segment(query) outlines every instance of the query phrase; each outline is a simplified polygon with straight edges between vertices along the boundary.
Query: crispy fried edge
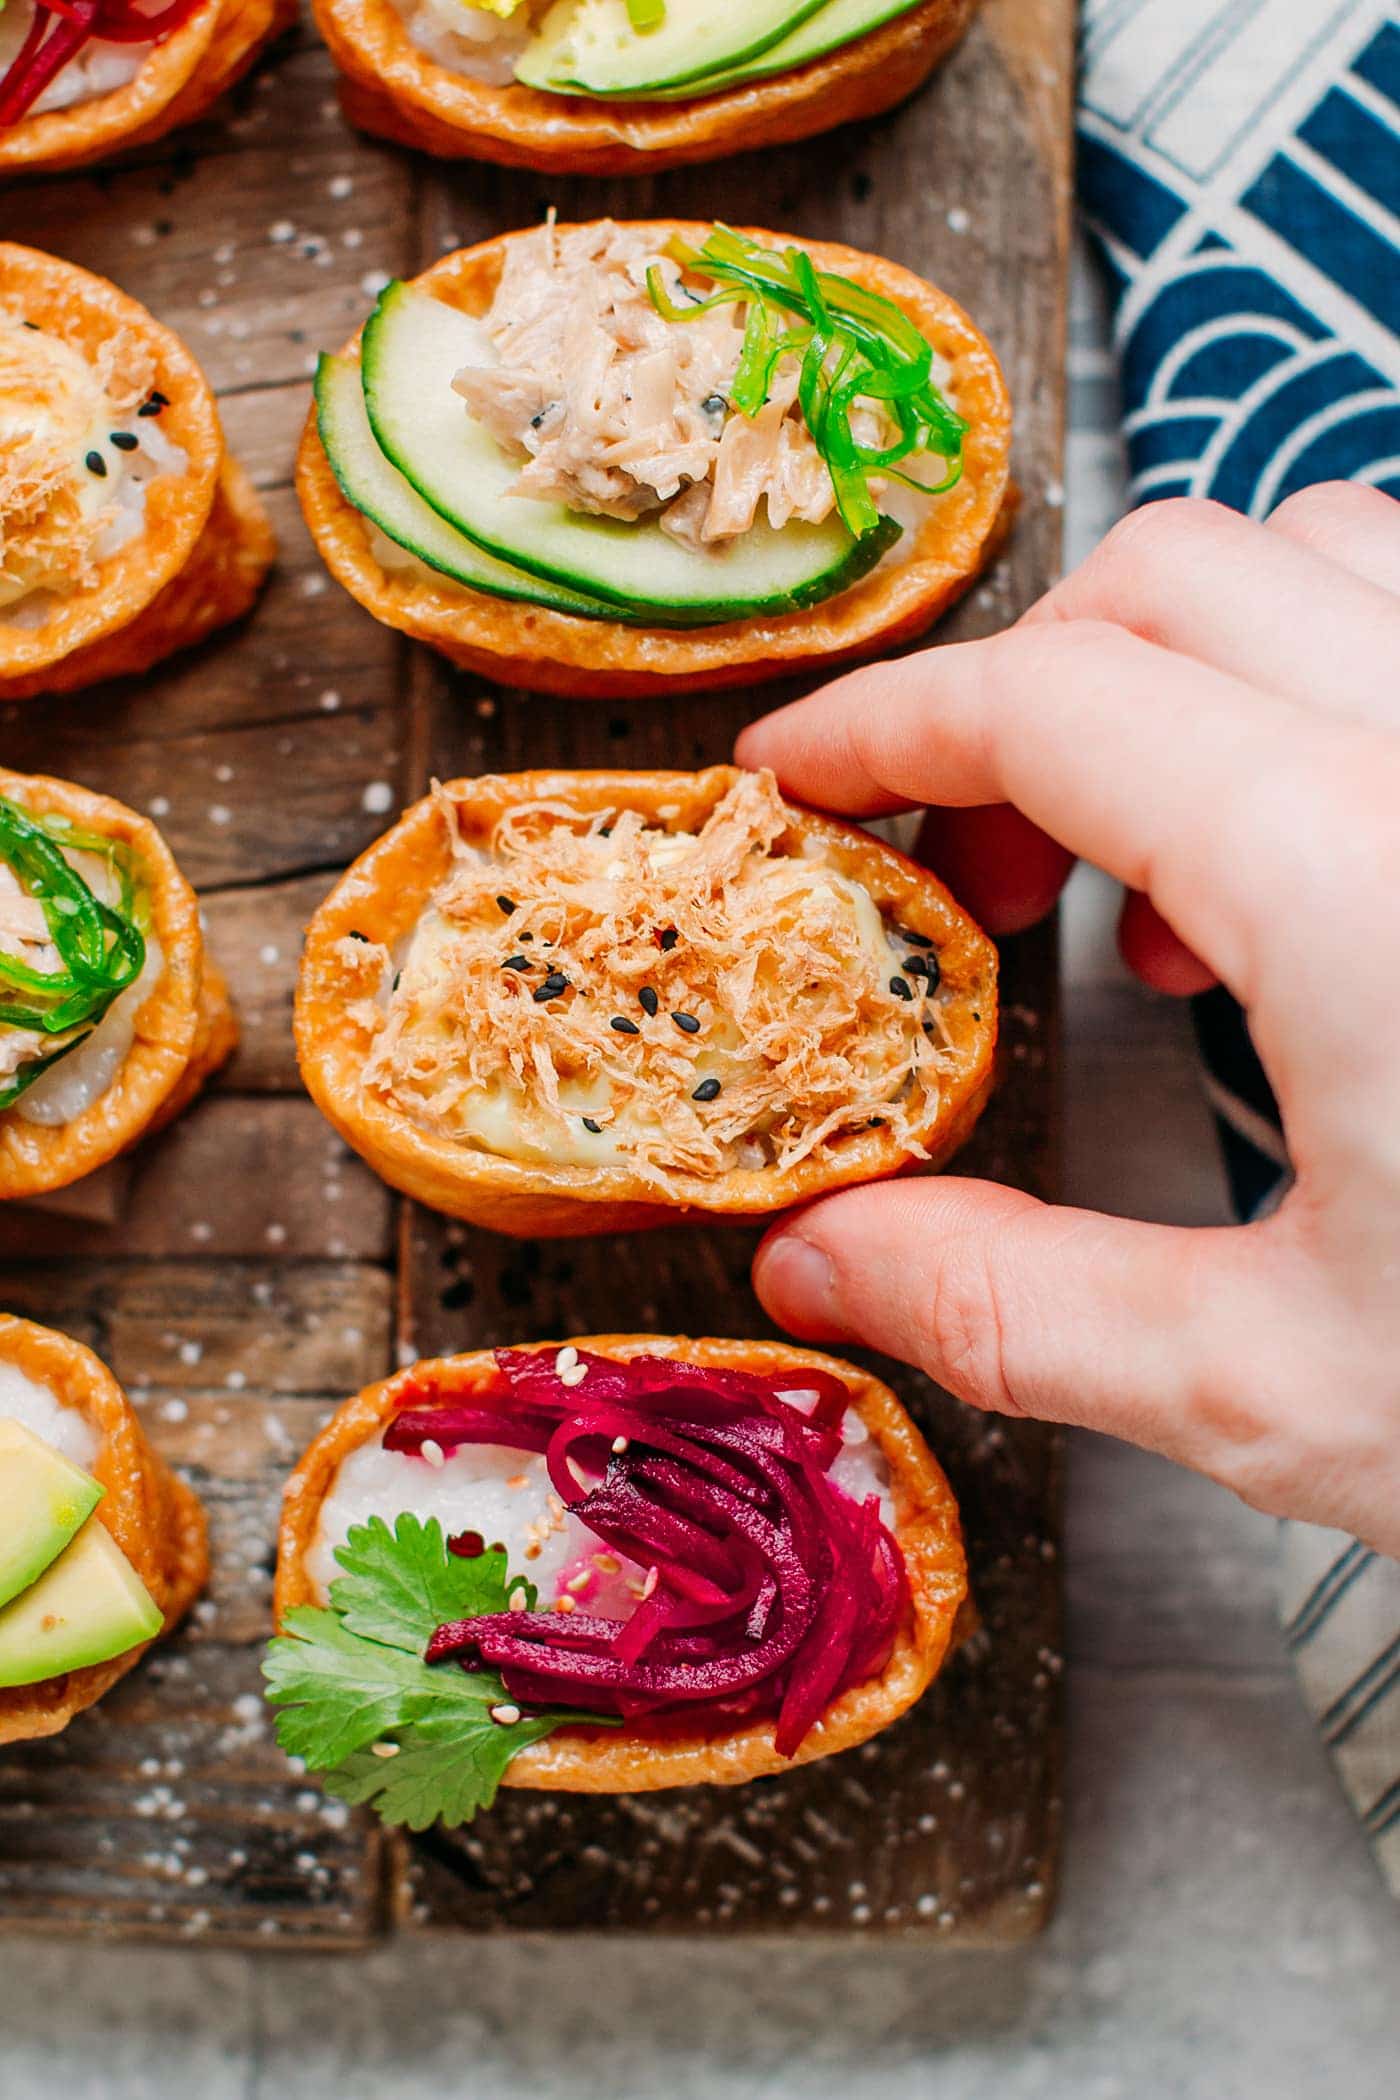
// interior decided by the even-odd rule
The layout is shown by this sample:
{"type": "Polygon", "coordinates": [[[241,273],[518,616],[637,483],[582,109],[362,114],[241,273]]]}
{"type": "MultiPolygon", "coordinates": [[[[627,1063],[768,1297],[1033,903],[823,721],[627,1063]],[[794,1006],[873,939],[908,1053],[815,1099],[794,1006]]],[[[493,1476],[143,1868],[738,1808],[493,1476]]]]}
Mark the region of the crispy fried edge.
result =
{"type": "MultiPolygon", "coordinates": [[[[363,1089],[362,1076],[372,1037],[350,1013],[362,996],[336,949],[352,928],[391,947],[411,929],[449,868],[449,854],[439,811],[430,797],[416,804],[346,872],[310,922],[297,987],[294,1025],[302,1078],[324,1116],[386,1181],[439,1211],[516,1236],[567,1236],[631,1230],[678,1221],[686,1212],[739,1218],[765,1216],[845,1185],[887,1178],[912,1164],[889,1128],[865,1130],[782,1171],[734,1169],[717,1179],[675,1174],[666,1197],[624,1168],[532,1165],[473,1151],[426,1130],[363,1089]]],[[[996,950],[933,875],[864,830],[790,805],[794,835],[823,839],[841,865],[904,925],[937,941],[944,983],[958,991],[958,1001],[947,1008],[958,1064],[943,1080],[936,1116],[920,1135],[935,1166],[949,1157],[970,1133],[991,1090],[996,1036],[996,950]]],[[[542,771],[450,783],[474,835],[484,839],[507,807],[543,798],[590,812],[622,804],[679,829],[697,829],[738,775],[733,767],[715,766],[697,774],[542,771]]]]}
{"type": "Polygon", "coordinates": [[[313,0],[315,18],[342,74],[341,101],[349,121],[370,132],[442,157],[472,158],[548,172],[599,175],[647,173],[801,139],[890,109],[917,89],[967,28],[978,0],[933,0],[801,68],[690,102],[619,103],[595,98],[558,96],[515,84],[496,86],[453,73],[416,48],[390,0],[313,0]]]}
{"type": "MultiPolygon", "coordinates": [[[[0,1356],[77,1408],[100,1434],[103,1444],[93,1472],[107,1491],[97,1512],[162,1611],[168,1634],[186,1613],[209,1578],[206,1516],[196,1496],[151,1448],[127,1398],[106,1366],[76,1339],[11,1315],[0,1313],[0,1356]]],[[[75,1715],[98,1700],[141,1659],[149,1642],[111,1660],[29,1686],[0,1689],[0,1744],[58,1734],[75,1715]]]]}
{"type": "MultiPolygon", "coordinates": [[[[790,1761],[774,1750],[772,1722],[756,1722],[718,1739],[669,1727],[665,1731],[564,1729],[517,1755],[506,1774],[506,1786],[585,1792],[646,1791],[675,1786],[730,1784],[784,1771],[861,1743],[894,1721],[921,1696],[942,1666],[968,1586],[958,1511],[950,1486],[914,1423],[887,1386],[851,1364],[784,1343],[603,1334],[574,1340],[578,1348],[622,1359],[641,1354],[664,1354],[708,1366],[798,1377],[811,1368],[831,1373],[851,1390],[853,1404],[890,1465],[896,1512],[895,1532],[909,1576],[913,1612],[881,1676],[843,1692],[790,1761]]],[[[286,1485],[279,1542],[274,1611],[279,1626],[291,1608],[319,1601],[305,1565],[323,1505],[341,1463],[406,1405],[421,1406],[424,1384],[438,1384],[443,1404],[495,1376],[490,1350],[413,1365],[346,1402],[312,1444],[286,1485]]],[[[524,1345],[540,1353],[560,1346],[548,1341],[524,1345]]]]}

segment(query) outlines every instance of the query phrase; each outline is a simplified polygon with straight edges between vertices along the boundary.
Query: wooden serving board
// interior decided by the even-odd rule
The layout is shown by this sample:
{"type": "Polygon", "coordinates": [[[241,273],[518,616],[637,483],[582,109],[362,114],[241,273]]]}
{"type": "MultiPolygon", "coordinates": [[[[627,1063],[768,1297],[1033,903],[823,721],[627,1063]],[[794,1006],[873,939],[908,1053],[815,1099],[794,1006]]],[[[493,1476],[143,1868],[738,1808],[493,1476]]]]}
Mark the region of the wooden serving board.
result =
{"type": "MultiPolygon", "coordinates": [[[[81,780],[154,813],[204,899],[213,950],[230,975],[244,1028],[238,1055],[209,1096],[137,1157],[114,1225],[14,1208],[0,1219],[0,1304],[79,1334],[104,1356],[211,1507],[214,1586],[184,1632],[60,1739],[0,1753],[0,1929],[353,1948],[390,1927],[924,1933],[945,1944],[1010,1941],[1038,1928],[1050,1902],[1058,1827],[1058,1451],[1044,1430],[975,1418],[911,1374],[897,1376],[963,1500],[983,1628],[915,1713],[865,1750],[746,1788],[614,1801],[510,1794],[471,1832],[392,1842],[290,1771],[272,1741],[258,1694],[280,1480],[334,1403],[412,1355],[585,1330],[764,1332],[747,1280],[751,1233],[687,1228],[633,1239],[524,1244],[502,1241],[400,1203],[334,1136],[299,1090],[288,1022],[301,927],[340,869],[431,776],[562,763],[692,767],[727,756],[737,727],[783,692],[608,705],[492,691],[379,627],[330,582],[310,547],[289,482],[315,351],[342,343],[385,278],[558,206],[563,216],[671,214],[765,224],[885,252],[945,284],[974,311],[1003,357],[1018,412],[1016,469],[1025,500],[1011,551],[942,631],[966,637],[1006,624],[1054,578],[1058,559],[1072,0],[989,0],[969,40],[924,94],[892,118],[788,150],[645,182],[561,183],[464,164],[448,170],[357,138],[339,119],[327,57],[306,31],[286,42],[209,122],[114,169],[11,189],[0,205],[5,231],[112,276],[184,336],[217,386],[231,439],[272,506],[283,549],[271,590],[245,625],[143,682],[0,711],[0,761],[81,780]]],[[[1044,930],[1005,946],[1003,1082],[963,1164],[1044,1194],[1052,1189],[1056,1048],[1054,936],[1044,930]]]]}

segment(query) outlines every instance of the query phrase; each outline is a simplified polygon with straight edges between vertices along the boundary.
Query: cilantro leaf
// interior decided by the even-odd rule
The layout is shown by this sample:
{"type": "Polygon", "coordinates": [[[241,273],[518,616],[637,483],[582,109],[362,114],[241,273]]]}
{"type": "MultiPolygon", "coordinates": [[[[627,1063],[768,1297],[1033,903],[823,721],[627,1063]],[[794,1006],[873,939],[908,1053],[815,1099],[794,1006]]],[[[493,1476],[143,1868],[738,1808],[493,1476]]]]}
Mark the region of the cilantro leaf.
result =
{"type": "Polygon", "coordinates": [[[282,1748],[314,1769],[331,1768],[407,1718],[415,1700],[431,1705],[438,1677],[416,1657],[355,1635],[330,1611],[302,1606],[286,1614],[284,1634],[270,1642],[263,1666],[269,1702],[284,1709],[277,1718],[277,1735],[282,1748]]]}
{"type": "Polygon", "coordinates": [[[476,1813],[492,1804],[507,1766],[520,1749],[547,1736],[559,1722],[539,1716],[507,1727],[491,1721],[487,1701],[453,1702],[413,1724],[390,1756],[364,1750],[350,1757],[326,1777],[327,1790],[351,1805],[372,1805],[384,1822],[420,1831],[439,1821],[449,1828],[471,1821],[476,1813]]]}
{"type": "Polygon", "coordinates": [[[349,1803],[372,1805],[385,1821],[421,1831],[438,1819],[453,1827],[492,1803],[507,1767],[519,1751],[565,1725],[617,1726],[613,1719],[564,1710],[497,1722],[492,1709],[513,1709],[498,1672],[425,1664],[421,1658],[437,1626],[449,1620],[508,1610],[512,1594],[521,1590],[532,1608],[536,1592],[523,1577],[509,1578],[503,1552],[461,1559],[448,1553],[439,1522],[403,1514],[392,1529],[379,1517],[353,1529],[336,1556],[345,1573],[331,1585],[329,1608],[297,1607],[286,1614],[281,1633],[269,1643],[263,1663],[267,1701],[277,1708],[276,1735],[282,1749],[322,1775],[328,1790],[349,1803]]]}
{"type": "Polygon", "coordinates": [[[366,1525],[354,1527],[335,1557],[346,1573],[332,1584],[330,1605],[351,1632],[421,1657],[438,1627],[446,1623],[507,1610],[511,1590],[525,1588],[527,1610],[535,1605],[535,1590],[521,1578],[508,1580],[505,1552],[492,1550],[467,1559],[448,1552],[439,1521],[401,1513],[392,1531],[381,1517],[372,1517],[366,1525]]]}

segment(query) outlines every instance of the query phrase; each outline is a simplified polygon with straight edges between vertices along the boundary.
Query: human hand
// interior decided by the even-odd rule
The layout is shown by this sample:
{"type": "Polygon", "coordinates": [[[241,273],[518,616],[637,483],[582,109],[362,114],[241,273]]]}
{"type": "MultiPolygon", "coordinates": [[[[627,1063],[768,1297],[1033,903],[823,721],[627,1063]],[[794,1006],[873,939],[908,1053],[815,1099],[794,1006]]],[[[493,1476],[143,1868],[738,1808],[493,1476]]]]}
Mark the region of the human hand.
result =
{"type": "Polygon", "coordinates": [[[1292,497],[1262,526],[1203,502],[1161,503],[1136,512],[1013,630],[858,671],[749,727],[737,746],[742,764],[771,766],[788,793],[817,807],[869,816],[930,803],[930,857],[955,894],[994,934],[1028,924],[1049,908],[1076,854],[1096,861],[1128,887],[1119,936],[1128,961],[1160,989],[1191,991],[1219,978],[1241,1002],[1280,1105],[1296,1181],[1275,1215],[1245,1227],[1199,1230],[1153,1226],[1041,1203],[1002,1186],[942,1175],[853,1189],[819,1201],[767,1235],[755,1262],[755,1286],[772,1315],[804,1338],[859,1340],[920,1365],[958,1396],[982,1408],[1085,1425],[1158,1450],[1225,1483],[1256,1507],[1347,1527],[1381,1550],[1400,1555],[1400,505],[1372,490],[1333,484],[1292,497]]]}

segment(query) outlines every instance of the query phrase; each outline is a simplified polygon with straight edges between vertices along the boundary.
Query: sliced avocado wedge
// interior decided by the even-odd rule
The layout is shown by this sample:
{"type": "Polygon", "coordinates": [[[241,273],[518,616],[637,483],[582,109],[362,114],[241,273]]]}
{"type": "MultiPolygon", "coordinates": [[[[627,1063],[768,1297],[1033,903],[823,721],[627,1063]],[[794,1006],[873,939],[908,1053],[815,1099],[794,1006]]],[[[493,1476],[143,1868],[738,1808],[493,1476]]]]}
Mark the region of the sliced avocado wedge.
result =
{"type": "Polygon", "coordinates": [[[153,1638],[162,1629],[162,1614],[100,1519],[89,1522],[39,1579],[0,1612],[0,1688],[33,1684],[72,1670],[108,1661],[153,1638]]]}
{"type": "Polygon", "coordinates": [[[359,366],[353,359],[324,355],[319,359],[315,388],[318,433],[332,470],[346,500],[390,539],[431,568],[477,591],[585,616],[613,617],[612,609],[600,601],[524,573],[485,553],[430,507],[378,448],[366,411],[359,366]]]}
{"type": "Polygon", "coordinates": [[[758,55],[824,6],[825,0],[679,0],[667,0],[664,20],[653,29],[638,32],[631,23],[626,0],[559,0],[515,65],[516,78],[523,83],[548,90],[642,99],[758,55]]]}
{"type": "Polygon", "coordinates": [[[796,70],[868,34],[922,4],[924,0],[828,0],[826,4],[788,34],[756,56],[680,86],[657,91],[657,100],[697,99],[754,81],[796,70]]]}
{"type": "Polygon", "coordinates": [[[63,1552],[101,1501],[104,1491],[98,1482],[18,1421],[0,1418],[0,1608],[33,1584],[63,1552]]]}
{"type": "Polygon", "coordinates": [[[494,350],[475,319],[401,282],[384,290],[362,337],[361,374],[367,414],[379,448],[433,510],[485,551],[519,569],[604,601],[610,617],[653,626],[687,627],[804,609],[848,587],[871,569],[901,533],[889,518],[857,542],[835,514],[818,526],[793,521],[779,531],[763,523],[718,549],[694,550],[671,538],[653,521],[631,522],[572,512],[564,505],[515,496],[517,464],[469,414],[450,382],[463,365],[494,363],[494,350]]]}

